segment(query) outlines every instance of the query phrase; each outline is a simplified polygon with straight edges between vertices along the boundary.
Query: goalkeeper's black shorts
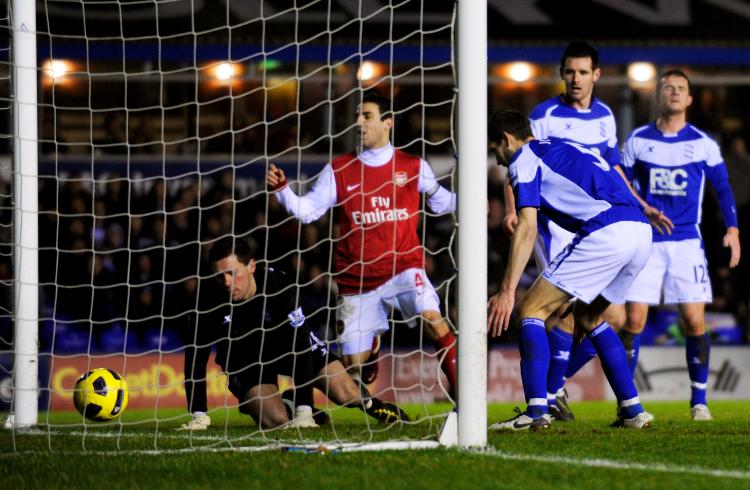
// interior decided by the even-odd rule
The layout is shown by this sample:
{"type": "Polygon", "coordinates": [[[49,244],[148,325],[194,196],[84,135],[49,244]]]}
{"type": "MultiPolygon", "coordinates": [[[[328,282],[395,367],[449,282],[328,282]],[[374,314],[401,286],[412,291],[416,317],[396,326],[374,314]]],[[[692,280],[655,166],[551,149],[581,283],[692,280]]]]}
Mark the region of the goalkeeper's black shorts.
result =
{"type": "Polygon", "coordinates": [[[266,359],[262,362],[256,362],[229,374],[228,388],[232,394],[242,401],[251,388],[260,384],[269,384],[278,385],[278,376],[282,375],[294,378],[296,382],[305,382],[311,379],[317,378],[319,372],[331,362],[340,361],[339,357],[328,349],[327,345],[317,339],[314,335],[310,334],[310,343],[303,351],[295,353],[274,354],[270,353],[265,356],[258,356],[256,352],[254,358],[262,357],[266,359]]]}

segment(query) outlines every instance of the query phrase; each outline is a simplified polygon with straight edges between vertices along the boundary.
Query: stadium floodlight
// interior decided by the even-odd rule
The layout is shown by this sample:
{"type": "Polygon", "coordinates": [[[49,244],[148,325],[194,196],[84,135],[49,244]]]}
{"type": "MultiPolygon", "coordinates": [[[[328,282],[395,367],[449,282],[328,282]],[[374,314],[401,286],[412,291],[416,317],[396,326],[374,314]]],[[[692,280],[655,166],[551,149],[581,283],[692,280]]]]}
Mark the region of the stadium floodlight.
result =
{"type": "Polygon", "coordinates": [[[61,78],[71,71],[71,66],[69,62],[65,60],[57,59],[53,59],[55,60],[50,60],[45,63],[44,68],[45,74],[49,77],[56,80],[61,78]]]}
{"type": "Polygon", "coordinates": [[[656,68],[651,62],[634,62],[629,65],[627,69],[627,74],[630,81],[639,84],[643,84],[653,80],[656,75],[656,68]]]}
{"type": "Polygon", "coordinates": [[[215,71],[215,77],[219,80],[224,81],[231,80],[233,73],[233,67],[231,63],[225,62],[226,63],[221,63],[216,66],[215,71]]]}
{"type": "Polygon", "coordinates": [[[374,62],[368,61],[364,61],[358,71],[357,76],[358,80],[365,82],[365,81],[369,81],[379,76],[382,71],[382,67],[378,64],[374,62]]]}
{"type": "Polygon", "coordinates": [[[212,64],[208,68],[208,72],[212,79],[213,84],[224,85],[233,83],[238,81],[243,72],[243,68],[240,63],[226,62],[220,62],[212,64]]]}
{"type": "Polygon", "coordinates": [[[54,85],[59,87],[63,86],[67,86],[73,83],[73,78],[71,75],[75,70],[75,65],[73,61],[62,59],[49,59],[42,64],[42,74],[41,78],[42,82],[45,87],[50,87],[54,85]]]}
{"type": "Polygon", "coordinates": [[[533,72],[533,68],[531,64],[527,62],[519,61],[510,64],[508,68],[508,75],[510,79],[516,82],[520,83],[528,81],[532,76],[533,72]]]}

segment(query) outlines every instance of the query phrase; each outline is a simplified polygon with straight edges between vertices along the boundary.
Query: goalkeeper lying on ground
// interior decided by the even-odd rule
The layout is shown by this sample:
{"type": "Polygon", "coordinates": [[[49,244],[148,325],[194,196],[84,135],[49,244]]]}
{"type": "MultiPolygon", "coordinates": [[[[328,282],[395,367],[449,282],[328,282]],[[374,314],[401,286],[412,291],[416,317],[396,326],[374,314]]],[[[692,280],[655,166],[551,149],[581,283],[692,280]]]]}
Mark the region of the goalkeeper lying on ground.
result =
{"type": "MultiPolygon", "coordinates": [[[[399,407],[370,396],[365,385],[360,386],[349,376],[340,360],[308,328],[296,294],[285,274],[270,267],[257,267],[249,243],[243,240],[226,237],[216,242],[211,249],[209,256],[213,270],[219,275],[231,297],[231,305],[226,303],[226,296],[213,295],[208,291],[201,291],[200,314],[195,322],[193,335],[185,351],[185,384],[188,408],[194,418],[180,428],[186,430],[203,430],[211,424],[207,413],[206,370],[212,346],[216,344],[216,362],[228,376],[228,388],[239,401],[240,412],[251,415],[261,428],[305,428],[318,426],[313,415],[313,386],[321,389],[331,401],[343,406],[359,408],[375,418],[388,423],[409,418],[399,407]],[[296,389],[291,393],[296,414],[291,420],[280,395],[277,378],[279,374],[292,376],[296,389]]],[[[318,422],[325,420],[325,413],[317,412],[318,422]]]]}

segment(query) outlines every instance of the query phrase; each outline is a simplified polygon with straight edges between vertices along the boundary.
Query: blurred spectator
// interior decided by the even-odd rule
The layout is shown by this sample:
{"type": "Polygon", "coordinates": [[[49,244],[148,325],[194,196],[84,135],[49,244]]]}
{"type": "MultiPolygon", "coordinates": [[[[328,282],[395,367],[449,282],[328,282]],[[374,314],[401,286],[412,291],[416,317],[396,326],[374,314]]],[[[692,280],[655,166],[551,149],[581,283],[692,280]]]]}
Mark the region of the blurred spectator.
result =
{"type": "MultiPolygon", "coordinates": [[[[747,145],[747,140],[743,135],[737,134],[730,138],[729,143],[724,152],[725,162],[730,177],[730,181],[735,197],[737,207],[741,247],[747,251],[750,246],[750,156],[747,145]]],[[[725,311],[733,311],[745,331],[745,338],[750,341],[750,268],[750,261],[745,257],[739,264],[724,280],[724,284],[732,293],[728,299],[725,311]]]]}
{"type": "Polygon", "coordinates": [[[126,133],[125,117],[123,113],[119,112],[110,113],[106,116],[104,128],[105,134],[101,141],[96,142],[98,147],[105,153],[110,154],[128,154],[128,139],[126,133]]]}
{"type": "Polygon", "coordinates": [[[131,153],[138,154],[162,154],[164,145],[160,138],[160,131],[154,131],[155,121],[161,120],[144,113],[138,113],[129,118],[129,126],[130,147],[131,153]]]}
{"type": "Polygon", "coordinates": [[[132,200],[131,205],[131,209],[133,213],[142,214],[150,216],[159,212],[165,212],[171,205],[171,201],[168,196],[166,190],[166,183],[164,177],[156,177],[150,181],[150,185],[147,186],[148,192],[144,195],[140,196],[136,199],[132,200]]]}
{"type": "Polygon", "coordinates": [[[58,153],[61,154],[68,152],[68,146],[65,145],[66,140],[56,126],[53,118],[44,118],[40,138],[40,155],[45,155],[58,153]]]}

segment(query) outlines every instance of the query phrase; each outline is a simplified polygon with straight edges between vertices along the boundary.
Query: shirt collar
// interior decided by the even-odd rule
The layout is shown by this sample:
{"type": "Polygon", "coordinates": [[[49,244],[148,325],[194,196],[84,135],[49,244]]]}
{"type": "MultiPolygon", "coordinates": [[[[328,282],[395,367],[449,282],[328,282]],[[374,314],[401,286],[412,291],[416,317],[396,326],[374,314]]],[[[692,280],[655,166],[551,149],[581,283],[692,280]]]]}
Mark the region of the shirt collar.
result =
{"type": "Polygon", "coordinates": [[[386,146],[375,149],[368,149],[358,154],[358,158],[367,166],[381,166],[391,161],[395,151],[392,145],[389,142],[386,146]]]}

